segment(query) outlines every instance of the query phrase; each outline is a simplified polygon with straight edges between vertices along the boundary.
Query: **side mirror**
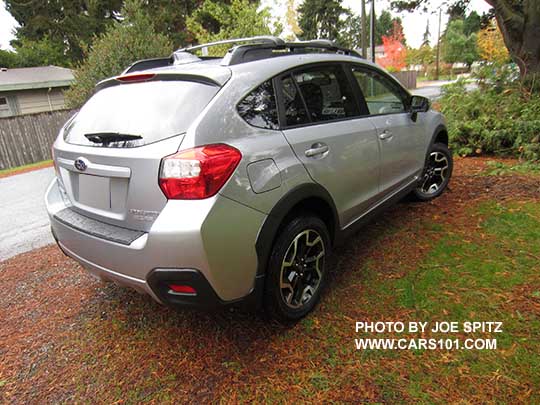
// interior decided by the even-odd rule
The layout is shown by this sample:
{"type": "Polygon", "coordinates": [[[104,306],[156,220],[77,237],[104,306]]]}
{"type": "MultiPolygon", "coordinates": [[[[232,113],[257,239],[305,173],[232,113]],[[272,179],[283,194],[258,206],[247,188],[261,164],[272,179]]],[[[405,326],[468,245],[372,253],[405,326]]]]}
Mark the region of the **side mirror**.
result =
{"type": "Polygon", "coordinates": [[[411,119],[415,122],[418,117],[418,113],[421,112],[428,112],[431,107],[431,103],[430,103],[428,98],[420,96],[412,96],[411,99],[411,107],[409,111],[411,114],[411,119]]]}
{"type": "Polygon", "coordinates": [[[425,112],[429,111],[430,107],[431,107],[429,99],[425,97],[416,95],[411,96],[410,107],[411,118],[416,122],[417,114],[421,112],[425,112]]]}

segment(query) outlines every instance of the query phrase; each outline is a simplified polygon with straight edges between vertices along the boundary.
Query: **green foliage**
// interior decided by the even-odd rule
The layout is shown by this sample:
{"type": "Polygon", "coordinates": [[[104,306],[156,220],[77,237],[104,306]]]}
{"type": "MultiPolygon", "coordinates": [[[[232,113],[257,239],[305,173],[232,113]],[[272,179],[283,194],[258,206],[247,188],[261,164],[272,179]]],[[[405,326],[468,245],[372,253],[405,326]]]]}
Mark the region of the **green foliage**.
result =
{"type": "Polygon", "coordinates": [[[485,174],[489,176],[490,175],[500,176],[516,174],[533,175],[540,175],[540,164],[533,162],[528,161],[524,162],[519,162],[516,164],[509,164],[497,161],[488,161],[486,167],[485,174]]]}
{"type": "MultiPolygon", "coordinates": [[[[26,48],[27,41],[36,41],[40,43],[44,37],[48,37],[48,47],[61,49],[65,55],[66,61],[63,65],[82,60],[84,45],[89,44],[94,36],[103,33],[110,24],[116,20],[123,0],[103,0],[81,1],[62,0],[48,1],[29,1],[5,0],[6,8],[20,25],[16,30],[16,38],[13,42],[14,47],[26,48]]],[[[33,59],[28,53],[24,56],[33,59]]],[[[38,52],[42,54],[42,48],[38,52]]],[[[38,48],[42,45],[36,45],[38,48]]]]}
{"type": "Polygon", "coordinates": [[[29,67],[55,65],[69,67],[69,60],[64,53],[64,47],[60,44],[52,40],[48,37],[44,37],[43,39],[34,41],[35,40],[23,39],[18,41],[15,48],[16,54],[16,63],[18,67],[29,67]]]}
{"type": "Polygon", "coordinates": [[[480,31],[482,23],[482,18],[479,14],[474,11],[473,11],[463,19],[464,23],[463,27],[463,31],[466,36],[468,36],[479,31],[480,31]]]}
{"type": "Polygon", "coordinates": [[[443,53],[443,58],[446,62],[453,63],[460,62],[465,63],[470,66],[475,61],[479,59],[476,34],[474,33],[467,35],[465,32],[465,27],[464,20],[454,20],[449,23],[444,36],[442,49],[443,53]]]}
{"type": "MultiPolygon", "coordinates": [[[[361,36],[362,34],[362,25],[361,18],[362,17],[350,14],[345,18],[342,30],[340,34],[339,43],[343,46],[351,48],[361,48],[362,44],[361,36]]],[[[369,46],[369,44],[366,45],[369,46]]]]}
{"type": "Polygon", "coordinates": [[[0,49],[0,67],[5,68],[13,68],[18,67],[18,63],[19,61],[16,53],[11,51],[5,50],[0,49]]]}
{"type": "Polygon", "coordinates": [[[120,23],[114,23],[102,36],[95,38],[93,46],[89,49],[86,60],[75,71],[75,83],[66,93],[67,102],[70,107],[77,107],[84,103],[91,94],[96,83],[106,78],[119,74],[128,66],[136,60],[169,55],[172,50],[172,46],[168,38],[161,34],[156,33],[149,16],[143,12],[141,6],[143,0],[127,0],[121,14],[126,18],[120,23]]]}
{"type": "Polygon", "coordinates": [[[424,66],[424,69],[427,69],[427,66],[433,63],[436,57],[435,50],[428,45],[422,45],[420,48],[416,49],[411,48],[407,50],[407,55],[406,60],[408,65],[420,65],[424,66]]]}
{"type": "Polygon", "coordinates": [[[64,47],[53,41],[48,37],[44,37],[43,39],[34,41],[35,40],[24,39],[17,41],[15,48],[15,52],[4,50],[0,50],[0,67],[14,68],[25,67],[45,66],[52,65],[69,67],[69,61],[65,56],[64,47]]]}
{"type": "Polygon", "coordinates": [[[299,26],[302,31],[300,37],[302,40],[323,39],[328,39],[340,42],[341,33],[344,28],[344,21],[342,17],[350,13],[347,9],[342,6],[341,1],[337,0],[305,0],[299,8],[299,26]]]}
{"type": "Polygon", "coordinates": [[[504,75],[501,70],[497,70],[492,73],[494,79],[486,79],[479,89],[467,92],[464,80],[444,87],[444,94],[440,101],[442,110],[448,121],[449,136],[452,147],[461,155],[469,155],[488,154],[504,156],[513,156],[530,161],[540,161],[540,95],[529,93],[516,83],[510,84],[512,79],[504,79],[500,82],[494,78],[504,75]]]}
{"type": "MultiPolygon", "coordinates": [[[[266,9],[258,11],[258,3],[251,3],[247,0],[232,0],[230,4],[223,3],[212,0],[206,0],[200,8],[196,10],[192,16],[187,18],[187,27],[189,31],[193,33],[195,41],[199,43],[204,43],[233,38],[247,37],[261,35],[271,35],[275,32],[280,32],[282,27],[275,27],[273,31],[269,28],[270,18],[270,12],[266,9]]],[[[211,55],[222,55],[230,46],[208,48],[211,55]]]]}
{"type": "Polygon", "coordinates": [[[144,2],[143,7],[145,11],[149,14],[157,32],[168,36],[171,40],[175,48],[185,46],[194,42],[194,38],[187,28],[187,20],[201,4],[202,0],[153,0],[144,2]]]}

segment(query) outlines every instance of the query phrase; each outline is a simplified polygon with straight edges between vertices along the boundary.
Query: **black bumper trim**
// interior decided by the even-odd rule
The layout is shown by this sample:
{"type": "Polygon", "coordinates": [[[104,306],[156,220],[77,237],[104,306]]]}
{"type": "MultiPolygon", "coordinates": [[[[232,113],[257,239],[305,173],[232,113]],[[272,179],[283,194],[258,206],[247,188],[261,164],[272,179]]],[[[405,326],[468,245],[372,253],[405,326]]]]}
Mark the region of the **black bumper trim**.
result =
{"type": "Polygon", "coordinates": [[[114,242],[129,246],[134,241],[146,233],[145,232],[128,229],[104,223],[82,215],[68,208],[66,208],[54,214],[54,218],[59,222],[81,232],[97,237],[114,242]]]}
{"type": "Polygon", "coordinates": [[[240,299],[231,301],[225,301],[220,299],[209,283],[200,271],[192,269],[156,269],[151,272],[147,278],[147,282],[154,293],[162,302],[170,306],[177,307],[184,307],[209,310],[231,305],[236,305],[250,309],[258,309],[262,301],[262,295],[264,284],[264,276],[259,276],[255,278],[255,285],[251,293],[240,299]],[[168,286],[169,283],[188,285],[192,287],[196,290],[196,295],[180,294],[169,293],[170,290],[168,286]]]}

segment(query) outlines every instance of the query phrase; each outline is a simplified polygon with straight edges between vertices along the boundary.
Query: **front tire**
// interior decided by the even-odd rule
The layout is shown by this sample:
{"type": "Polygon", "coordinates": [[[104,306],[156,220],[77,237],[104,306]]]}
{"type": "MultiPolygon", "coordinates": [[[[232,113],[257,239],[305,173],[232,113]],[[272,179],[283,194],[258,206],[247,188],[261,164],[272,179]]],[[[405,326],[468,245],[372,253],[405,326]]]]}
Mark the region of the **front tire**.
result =
{"type": "Polygon", "coordinates": [[[441,143],[436,143],[430,149],[422,175],[417,187],[412,194],[415,199],[419,201],[429,201],[441,195],[447,187],[452,175],[453,167],[453,160],[452,153],[446,145],[441,143]]]}
{"type": "Polygon", "coordinates": [[[299,320],[310,312],[319,300],[321,290],[325,283],[326,265],[326,260],[330,252],[330,237],[325,223],[317,217],[309,215],[294,217],[283,229],[278,236],[271,253],[265,286],[264,299],[265,309],[269,316],[283,323],[289,323],[299,320]]]}

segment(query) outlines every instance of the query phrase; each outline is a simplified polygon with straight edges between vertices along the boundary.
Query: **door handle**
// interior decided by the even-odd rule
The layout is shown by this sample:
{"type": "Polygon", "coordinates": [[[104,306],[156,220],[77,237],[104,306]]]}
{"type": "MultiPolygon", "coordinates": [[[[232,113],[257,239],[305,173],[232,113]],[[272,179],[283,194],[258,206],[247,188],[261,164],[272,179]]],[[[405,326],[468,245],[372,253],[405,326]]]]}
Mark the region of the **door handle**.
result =
{"type": "Polygon", "coordinates": [[[311,146],[311,148],[306,150],[305,152],[305,156],[308,157],[316,157],[324,154],[328,152],[330,150],[329,149],[328,145],[321,143],[316,143],[311,146]]]}
{"type": "Polygon", "coordinates": [[[393,133],[391,131],[385,130],[383,132],[379,134],[379,138],[382,140],[389,139],[393,137],[393,133]]]}

